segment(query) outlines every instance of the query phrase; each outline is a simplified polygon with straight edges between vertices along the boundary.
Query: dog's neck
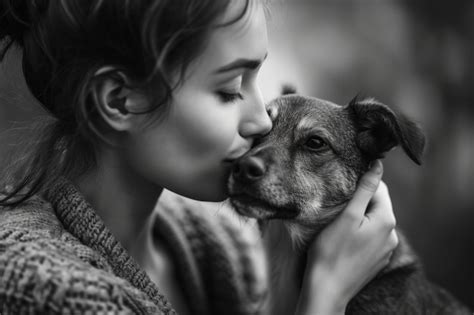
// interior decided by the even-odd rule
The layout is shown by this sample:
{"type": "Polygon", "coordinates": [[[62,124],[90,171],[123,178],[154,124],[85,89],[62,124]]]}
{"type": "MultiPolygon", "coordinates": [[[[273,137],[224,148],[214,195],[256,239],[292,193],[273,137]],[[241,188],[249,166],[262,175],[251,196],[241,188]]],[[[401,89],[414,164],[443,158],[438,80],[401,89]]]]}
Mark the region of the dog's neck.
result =
{"type": "Polygon", "coordinates": [[[295,312],[301,288],[301,283],[305,269],[306,257],[305,251],[296,251],[293,246],[293,243],[287,228],[281,220],[271,220],[266,222],[262,234],[264,244],[270,266],[270,283],[272,290],[270,299],[271,307],[269,314],[280,315],[292,314],[295,312]]]}

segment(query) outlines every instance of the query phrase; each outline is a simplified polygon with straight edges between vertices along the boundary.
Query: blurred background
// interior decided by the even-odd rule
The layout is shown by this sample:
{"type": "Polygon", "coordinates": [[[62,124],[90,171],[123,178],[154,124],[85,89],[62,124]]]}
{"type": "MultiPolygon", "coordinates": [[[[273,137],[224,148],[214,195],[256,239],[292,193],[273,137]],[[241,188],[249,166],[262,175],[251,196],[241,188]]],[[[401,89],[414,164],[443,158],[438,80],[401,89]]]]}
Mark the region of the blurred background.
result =
{"type": "Polygon", "coordinates": [[[373,97],[390,106],[395,106],[419,123],[427,134],[428,142],[422,167],[418,166],[409,160],[400,148],[390,153],[384,161],[384,180],[389,187],[399,228],[405,232],[414,248],[420,254],[430,280],[447,288],[474,309],[474,85],[474,0],[441,1],[437,0],[352,0],[288,0],[272,2],[269,23],[270,47],[268,60],[262,69],[261,80],[265,95],[270,99],[278,94],[282,83],[291,82],[300,93],[330,100],[341,105],[346,104],[358,93],[373,97]]]}
{"type": "MultiPolygon", "coordinates": [[[[437,0],[286,0],[273,0],[270,7],[269,20],[270,47],[268,60],[262,69],[260,80],[265,97],[269,100],[278,94],[282,83],[292,83],[300,93],[330,100],[339,104],[346,104],[358,93],[373,97],[390,106],[395,106],[420,123],[429,139],[422,167],[415,165],[399,150],[390,153],[384,162],[385,169],[384,180],[388,185],[400,229],[404,231],[424,263],[428,277],[449,290],[465,303],[474,309],[474,151],[474,62],[474,0],[441,1],[437,0]]],[[[19,128],[23,122],[32,120],[44,112],[25,91],[25,85],[19,70],[21,65],[13,52],[0,67],[0,162],[18,137],[8,130],[19,128]]]]}

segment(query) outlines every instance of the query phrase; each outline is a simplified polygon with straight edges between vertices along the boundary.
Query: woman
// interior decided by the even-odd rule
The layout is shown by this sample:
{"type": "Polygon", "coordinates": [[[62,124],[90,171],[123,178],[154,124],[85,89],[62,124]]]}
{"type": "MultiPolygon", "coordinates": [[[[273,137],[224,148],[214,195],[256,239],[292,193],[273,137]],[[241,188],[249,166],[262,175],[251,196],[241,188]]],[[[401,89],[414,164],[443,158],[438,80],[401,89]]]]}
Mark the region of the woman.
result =
{"type": "MultiPolygon", "coordinates": [[[[23,70],[29,90],[53,116],[40,129],[36,146],[11,169],[0,212],[0,303],[2,314],[41,313],[123,313],[238,314],[260,313],[265,293],[252,266],[253,252],[230,223],[190,209],[161,212],[152,224],[147,221],[163,188],[199,200],[218,201],[226,198],[226,182],[231,164],[248,150],[254,141],[272,128],[256,82],[257,74],[267,54],[265,7],[260,1],[204,0],[31,1],[3,0],[1,4],[0,37],[6,41],[4,52],[13,44],[23,47],[23,70]],[[144,240],[153,237],[152,247],[144,240]]],[[[378,162],[362,179],[354,198],[339,219],[322,233],[311,247],[302,294],[296,314],[342,314],[349,299],[386,264],[398,241],[393,230],[395,223],[387,190],[380,182],[383,167],[378,162]]]]}

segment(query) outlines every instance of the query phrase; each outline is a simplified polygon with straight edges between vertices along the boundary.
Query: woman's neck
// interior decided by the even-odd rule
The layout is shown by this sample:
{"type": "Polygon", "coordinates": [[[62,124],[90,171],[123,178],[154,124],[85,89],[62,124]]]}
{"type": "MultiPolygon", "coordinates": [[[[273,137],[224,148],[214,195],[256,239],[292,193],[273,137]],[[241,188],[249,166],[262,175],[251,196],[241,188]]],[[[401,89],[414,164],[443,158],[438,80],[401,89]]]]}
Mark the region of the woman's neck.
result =
{"type": "Polygon", "coordinates": [[[153,210],[158,198],[162,191],[162,188],[146,180],[138,174],[132,171],[128,164],[123,161],[117,152],[107,151],[102,151],[96,167],[83,176],[74,181],[79,190],[103,220],[112,233],[129,252],[136,245],[139,238],[146,227],[146,222],[153,210]]]}

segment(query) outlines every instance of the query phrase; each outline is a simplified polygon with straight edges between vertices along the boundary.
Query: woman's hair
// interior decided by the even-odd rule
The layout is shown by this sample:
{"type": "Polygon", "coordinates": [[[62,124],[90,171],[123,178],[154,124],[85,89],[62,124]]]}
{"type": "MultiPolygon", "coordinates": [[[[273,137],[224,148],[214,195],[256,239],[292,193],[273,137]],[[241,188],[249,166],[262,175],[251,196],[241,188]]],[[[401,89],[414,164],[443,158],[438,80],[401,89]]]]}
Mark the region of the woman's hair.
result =
{"type": "Polygon", "coordinates": [[[19,45],[23,51],[22,62],[24,76],[28,87],[37,100],[50,112],[52,117],[43,121],[35,132],[38,138],[23,146],[27,149],[25,155],[14,159],[16,163],[9,167],[9,183],[14,185],[0,201],[0,205],[13,206],[46,189],[60,176],[72,177],[81,175],[96,164],[95,145],[98,137],[96,126],[100,118],[90,95],[91,85],[99,69],[107,67],[109,76],[124,74],[130,79],[130,87],[142,91],[150,98],[151,108],[141,114],[163,109],[170,102],[173,89],[181,82],[188,66],[204,49],[210,30],[231,24],[241,19],[247,12],[250,0],[245,0],[245,8],[234,20],[218,25],[217,20],[225,11],[232,0],[0,0],[0,39],[3,45],[0,51],[0,61],[12,45],[19,45]],[[170,77],[178,74],[178,84],[171,83],[170,77]]]}

